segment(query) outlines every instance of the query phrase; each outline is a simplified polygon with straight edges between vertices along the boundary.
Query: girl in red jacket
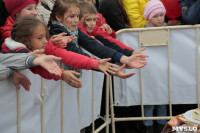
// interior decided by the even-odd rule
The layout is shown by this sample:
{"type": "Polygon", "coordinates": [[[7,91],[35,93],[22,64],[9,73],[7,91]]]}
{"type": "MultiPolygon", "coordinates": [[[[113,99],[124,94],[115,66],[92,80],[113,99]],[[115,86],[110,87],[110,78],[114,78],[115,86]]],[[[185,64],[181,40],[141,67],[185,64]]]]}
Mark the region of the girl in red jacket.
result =
{"type": "MultiPolygon", "coordinates": [[[[94,69],[103,71],[107,76],[109,71],[112,75],[115,71],[116,70],[110,67],[111,66],[116,67],[116,65],[111,64],[107,62],[107,61],[111,60],[109,59],[96,60],[92,58],[89,58],[85,56],[77,54],[55,46],[46,40],[46,38],[48,31],[46,25],[39,20],[35,18],[27,17],[29,18],[25,17],[24,18],[18,19],[15,23],[12,30],[11,35],[12,38],[7,38],[4,43],[3,46],[4,46],[2,50],[6,52],[13,50],[20,52],[29,52],[38,49],[45,49],[45,54],[50,55],[54,55],[62,58],[61,62],[75,68],[88,70],[90,69],[94,69]]],[[[62,70],[62,77],[50,74],[49,72],[44,69],[40,67],[36,67],[30,69],[33,73],[38,74],[40,74],[43,78],[48,79],[60,80],[61,78],[72,86],[78,88],[82,86],[81,81],[74,76],[75,75],[79,75],[78,73],[71,71],[66,71],[62,70]]]]}
{"type": "MultiPolygon", "coordinates": [[[[96,25],[100,27],[100,28],[108,33],[111,37],[116,38],[116,32],[107,24],[106,20],[102,14],[101,13],[97,13],[97,18],[96,25]]],[[[87,2],[93,5],[97,4],[96,3],[96,1],[94,0],[78,0],[80,3],[80,1],[87,2]]]]}
{"type": "MultiPolygon", "coordinates": [[[[4,42],[6,38],[10,37],[11,35],[11,31],[14,23],[18,18],[27,17],[27,16],[36,18],[38,13],[36,9],[38,2],[39,4],[39,0],[5,0],[5,6],[7,11],[5,11],[5,13],[7,12],[11,15],[9,16],[8,16],[4,24],[1,23],[0,27],[1,41],[4,42]]],[[[65,34],[61,33],[61,34],[54,36],[51,37],[50,40],[53,44],[63,47],[66,47],[67,43],[68,43],[74,39],[76,39],[72,36],[63,36],[67,34],[65,34]]],[[[1,6],[4,6],[2,4],[4,3],[1,3],[1,6]]]]}
{"type": "Polygon", "coordinates": [[[108,47],[112,48],[122,53],[127,56],[131,56],[131,55],[140,53],[146,49],[144,48],[140,49],[136,51],[135,51],[130,47],[126,46],[125,44],[120,41],[113,38],[108,35],[108,33],[103,30],[97,25],[96,26],[97,16],[97,12],[95,8],[90,4],[86,2],[79,2],[80,6],[79,29],[90,36],[93,36],[104,45],[108,47]]]}

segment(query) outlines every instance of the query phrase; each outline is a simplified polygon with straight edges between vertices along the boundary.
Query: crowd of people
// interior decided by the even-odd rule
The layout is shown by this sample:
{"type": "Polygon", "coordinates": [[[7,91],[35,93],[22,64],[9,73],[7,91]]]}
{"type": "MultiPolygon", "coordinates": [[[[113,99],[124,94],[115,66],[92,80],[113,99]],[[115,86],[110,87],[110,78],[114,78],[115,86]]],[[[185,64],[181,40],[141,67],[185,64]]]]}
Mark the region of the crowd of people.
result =
{"type": "MultiPolygon", "coordinates": [[[[43,22],[36,17],[43,12],[37,12],[37,7],[40,1],[38,0],[0,0],[0,41],[1,45],[0,58],[0,81],[9,77],[18,90],[21,85],[25,90],[30,91],[31,81],[24,75],[20,73],[19,69],[30,69],[34,74],[38,74],[45,79],[63,80],[74,88],[81,88],[83,84],[80,79],[82,73],[82,69],[99,71],[105,73],[107,76],[112,75],[122,78],[127,78],[134,76],[135,72],[131,73],[123,73],[123,69],[143,68],[147,63],[146,59],[148,55],[144,54],[146,47],[135,50],[116,39],[116,31],[126,28],[134,28],[153,27],[168,26],[188,24],[200,24],[200,18],[195,16],[200,16],[200,0],[112,0],[62,0],[48,1],[51,3],[44,6],[45,10],[49,10],[49,17],[48,22],[43,22]],[[101,59],[95,59],[81,49],[84,49],[101,59]],[[64,63],[64,70],[57,65],[57,61],[64,63]],[[54,5],[51,7],[48,5],[54,5]]],[[[158,116],[167,116],[167,105],[144,105],[144,116],[153,116],[153,110],[156,109],[158,116]]],[[[144,128],[138,132],[151,133],[160,132],[163,128],[167,121],[159,119],[156,131],[153,126],[153,121],[149,120],[142,121],[144,128]]],[[[46,2],[45,0],[41,0],[41,3],[46,2]]],[[[118,132],[124,132],[116,130],[118,132]]],[[[124,111],[119,112],[123,113],[124,111]]]]}

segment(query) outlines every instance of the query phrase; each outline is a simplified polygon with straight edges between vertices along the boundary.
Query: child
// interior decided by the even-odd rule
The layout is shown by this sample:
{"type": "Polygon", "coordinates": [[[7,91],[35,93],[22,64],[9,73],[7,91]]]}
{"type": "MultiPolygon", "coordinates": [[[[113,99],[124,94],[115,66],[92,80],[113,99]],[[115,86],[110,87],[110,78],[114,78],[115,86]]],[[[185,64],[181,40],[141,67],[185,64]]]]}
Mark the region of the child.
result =
{"type": "MultiPolygon", "coordinates": [[[[52,43],[48,42],[47,43],[46,37],[48,32],[47,28],[45,24],[39,20],[35,18],[25,17],[22,18],[17,20],[14,25],[11,34],[11,38],[7,38],[3,44],[3,51],[7,52],[11,50],[14,50],[20,52],[29,52],[33,50],[40,49],[45,49],[45,54],[50,55],[54,55],[62,58],[61,62],[79,69],[94,69],[103,71],[104,73],[108,75],[107,71],[111,73],[113,73],[113,69],[111,68],[112,66],[116,67],[117,66],[109,63],[108,64],[109,59],[96,60],[92,58],[88,58],[88,57],[71,52],[52,45],[52,43]]],[[[66,71],[62,70],[62,77],[50,74],[46,71],[40,67],[35,67],[30,70],[34,73],[39,74],[43,77],[47,79],[51,79],[58,80],[62,78],[64,80],[72,86],[79,88],[82,86],[81,81],[72,75],[79,75],[79,74],[73,71],[66,71]]]]}
{"type": "MultiPolygon", "coordinates": [[[[101,13],[97,13],[97,18],[96,25],[100,27],[101,29],[106,31],[111,37],[116,38],[116,34],[114,30],[107,24],[106,20],[102,14],[101,13]]],[[[94,4],[95,6],[96,2],[95,0],[78,0],[79,2],[84,1],[82,2],[87,2],[91,4],[95,7],[94,4]]]]}
{"type": "Polygon", "coordinates": [[[144,14],[145,19],[148,21],[144,26],[145,27],[155,27],[166,26],[168,25],[164,22],[165,18],[166,10],[163,4],[160,0],[151,0],[148,2],[147,3],[145,7],[144,14]]]}
{"type": "Polygon", "coordinates": [[[68,35],[74,34],[77,38],[67,45],[66,49],[71,51],[78,52],[82,54],[84,54],[83,53],[79,47],[81,46],[82,47],[91,53],[99,57],[100,58],[112,58],[112,61],[115,62],[119,63],[126,64],[126,68],[140,68],[145,66],[147,62],[145,61],[145,57],[149,56],[144,54],[139,54],[128,57],[120,53],[113,49],[106,47],[102,45],[92,38],[81,32],[77,26],[79,22],[79,17],[80,11],[78,2],[75,0],[57,0],[54,5],[50,18],[48,26],[50,27],[50,34],[57,34],[65,32],[68,35]]]}
{"type": "MultiPolygon", "coordinates": [[[[1,40],[3,43],[5,39],[11,36],[11,31],[14,23],[18,18],[30,16],[28,17],[37,17],[37,13],[38,15],[36,8],[39,2],[39,0],[5,0],[5,6],[7,10],[10,14],[6,20],[5,24],[4,25],[0,27],[1,40]]],[[[63,46],[63,44],[66,48],[66,44],[74,39],[73,36],[68,37],[63,35],[66,35],[62,33],[62,34],[55,36],[53,36],[50,40],[54,45],[63,46]]]]}
{"type": "Polygon", "coordinates": [[[18,89],[20,88],[19,84],[21,84],[24,88],[25,90],[29,91],[31,83],[30,82],[27,77],[21,74],[17,71],[15,70],[21,69],[25,69],[31,67],[33,67],[39,65],[51,73],[56,75],[61,76],[61,71],[60,69],[54,60],[58,60],[62,59],[57,57],[50,55],[52,56],[46,55],[40,55],[45,51],[41,50],[35,50],[37,51],[33,51],[29,56],[29,54],[17,53],[10,53],[4,54],[0,52],[0,80],[2,80],[6,78],[11,78],[14,84],[18,89]]]}
{"type": "MultiPolygon", "coordinates": [[[[164,26],[168,25],[164,22],[166,10],[164,6],[160,0],[150,0],[146,5],[145,7],[144,14],[145,19],[150,22],[145,24],[145,27],[155,27],[164,26]]],[[[153,116],[153,112],[154,108],[155,107],[157,111],[157,116],[166,116],[167,114],[167,105],[155,105],[157,106],[151,105],[145,105],[144,108],[144,116],[149,117],[153,116]]],[[[146,128],[146,132],[150,133],[154,133],[153,126],[153,121],[151,120],[145,120],[143,122],[146,128]]],[[[161,131],[164,127],[167,121],[165,120],[157,120],[158,124],[158,129],[157,127],[158,132],[162,132],[161,131]]]]}
{"type": "Polygon", "coordinates": [[[104,45],[108,47],[112,48],[126,55],[126,56],[130,56],[137,53],[141,53],[146,48],[143,48],[137,51],[135,51],[130,47],[127,46],[120,41],[113,38],[108,35],[105,31],[100,29],[96,24],[97,12],[95,8],[90,4],[86,2],[79,2],[80,6],[80,15],[79,20],[80,18],[79,25],[79,29],[90,36],[93,36],[104,45]]]}

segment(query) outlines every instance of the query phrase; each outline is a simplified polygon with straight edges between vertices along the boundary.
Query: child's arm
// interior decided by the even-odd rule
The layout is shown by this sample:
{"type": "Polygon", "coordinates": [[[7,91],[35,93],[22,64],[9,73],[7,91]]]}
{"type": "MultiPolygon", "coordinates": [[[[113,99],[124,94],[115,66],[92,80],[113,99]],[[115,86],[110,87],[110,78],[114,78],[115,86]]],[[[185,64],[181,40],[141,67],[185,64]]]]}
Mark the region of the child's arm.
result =
{"type": "Polygon", "coordinates": [[[31,83],[29,79],[24,75],[15,70],[13,76],[12,75],[11,79],[13,83],[16,87],[18,89],[20,89],[20,85],[22,85],[25,90],[28,91],[30,90],[30,87],[31,83]]]}
{"type": "MultiPolygon", "coordinates": [[[[96,39],[102,43],[103,45],[116,50],[117,51],[122,53],[127,56],[131,56],[134,51],[132,50],[131,50],[124,48],[124,49],[120,47],[120,46],[115,43],[110,41],[110,40],[103,37],[104,36],[97,35],[99,36],[95,36],[95,40],[96,39]]],[[[112,38],[111,36],[110,38],[112,38]]]]}
{"type": "Polygon", "coordinates": [[[18,89],[21,87],[18,85],[22,85],[23,86],[25,90],[29,91],[30,89],[31,82],[30,81],[27,77],[21,74],[17,71],[7,67],[7,66],[4,65],[0,63],[0,80],[3,80],[7,78],[11,78],[11,79],[13,83],[16,87],[18,89]]]}
{"type": "Polygon", "coordinates": [[[104,46],[96,40],[90,37],[81,31],[79,29],[79,37],[78,39],[79,45],[83,47],[83,48],[91,53],[96,56],[100,58],[112,58],[112,62],[116,62],[117,61],[113,60],[113,56],[117,53],[117,51],[111,48],[104,46]]]}
{"type": "Polygon", "coordinates": [[[95,60],[94,58],[90,58],[86,56],[82,55],[69,51],[65,50],[67,49],[62,49],[58,47],[54,46],[49,42],[48,42],[46,46],[46,48],[45,53],[50,55],[54,55],[58,57],[61,57],[62,58],[61,62],[65,64],[73,67],[79,69],[84,69],[89,70],[94,69],[99,70],[98,68],[99,60],[95,60]]]}
{"type": "Polygon", "coordinates": [[[122,63],[126,65],[126,68],[130,69],[135,68],[140,68],[144,67],[147,63],[147,61],[145,61],[145,58],[149,56],[145,54],[135,54],[129,57],[125,56],[123,56],[121,57],[120,62],[121,63],[122,63]]]}
{"type": "Polygon", "coordinates": [[[129,51],[133,51],[133,49],[132,48],[127,46],[123,43],[121,41],[117,40],[114,38],[111,37],[107,34],[108,33],[102,30],[97,26],[96,25],[92,33],[93,37],[94,36],[99,40],[98,38],[99,36],[107,40],[108,41],[110,42],[105,43],[100,40],[103,44],[107,46],[108,45],[112,43],[113,43],[123,49],[128,49],[129,51]]]}
{"type": "Polygon", "coordinates": [[[76,39],[77,38],[73,36],[75,35],[67,36],[66,37],[67,33],[61,33],[57,35],[53,35],[49,40],[53,45],[58,46],[61,48],[63,48],[67,47],[68,43],[72,42],[75,38],[76,39]]]}
{"type": "Polygon", "coordinates": [[[144,61],[147,56],[148,58],[148,55],[142,53],[137,55],[133,55],[129,57],[126,56],[119,52],[118,52],[115,50],[99,44],[97,41],[92,38],[88,36],[84,33],[80,31],[79,32],[79,44],[84,48],[93,54],[99,57],[100,58],[112,58],[112,62],[116,62],[124,64],[128,65],[127,66],[127,68],[140,68],[145,66],[147,62],[145,61],[144,61]]]}

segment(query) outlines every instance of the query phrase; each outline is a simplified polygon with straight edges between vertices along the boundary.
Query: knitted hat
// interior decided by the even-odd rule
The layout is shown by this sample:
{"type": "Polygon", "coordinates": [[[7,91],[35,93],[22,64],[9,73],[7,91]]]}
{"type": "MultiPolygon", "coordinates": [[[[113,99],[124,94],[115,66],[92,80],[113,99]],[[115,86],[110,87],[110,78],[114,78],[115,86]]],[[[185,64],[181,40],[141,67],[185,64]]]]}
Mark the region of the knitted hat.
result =
{"type": "Polygon", "coordinates": [[[144,16],[147,21],[151,20],[152,17],[156,14],[162,12],[165,14],[166,14],[166,10],[163,4],[160,0],[149,0],[151,1],[147,2],[146,7],[145,5],[144,16]]]}
{"type": "Polygon", "coordinates": [[[31,4],[38,4],[39,2],[39,0],[5,0],[5,4],[7,11],[11,14],[9,15],[13,16],[22,9],[27,6],[31,4]]]}

